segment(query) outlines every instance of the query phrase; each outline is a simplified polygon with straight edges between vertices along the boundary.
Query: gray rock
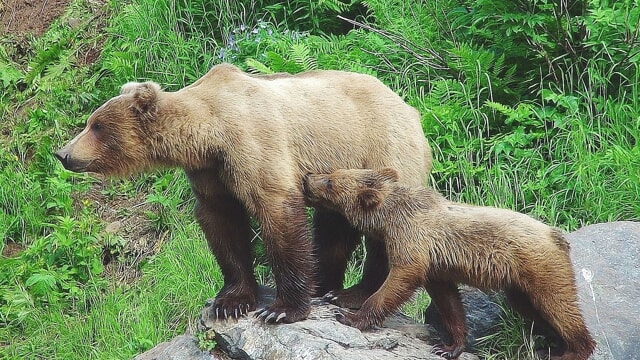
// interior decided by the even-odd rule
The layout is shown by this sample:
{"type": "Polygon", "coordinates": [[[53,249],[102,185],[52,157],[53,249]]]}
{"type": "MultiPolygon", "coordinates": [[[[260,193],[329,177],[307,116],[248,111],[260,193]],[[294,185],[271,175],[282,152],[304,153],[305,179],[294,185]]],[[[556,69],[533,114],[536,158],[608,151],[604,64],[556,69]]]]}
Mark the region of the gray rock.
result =
{"type": "MultiPolygon", "coordinates": [[[[435,332],[401,315],[390,317],[381,329],[365,332],[337,323],[333,315],[337,307],[315,300],[308,320],[292,324],[266,325],[251,316],[243,318],[236,322],[212,322],[206,307],[202,312],[202,322],[216,340],[220,349],[233,358],[250,359],[428,359],[439,360],[443,359],[430,353],[432,341],[438,336],[435,332]]],[[[588,226],[567,235],[571,248],[571,256],[576,274],[580,304],[587,324],[598,344],[598,348],[590,360],[608,360],[635,359],[640,352],[640,309],[637,304],[640,299],[640,223],[630,222],[616,222],[588,226]]],[[[501,309],[495,305],[495,296],[473,291],[462,291],[471,337],[467,338],[468,348],[472,349],[478,336],[488,335],[499,322],[501,309]]],[[[190,360],[217,359],[220,355],[212,355],[197,348],[197,340],[189,336],[180,336],[170,342],[162,344],[135,359],[190,360]]],[[[261,300],[264,305],[273,302],[273,290],[261,288],[261,300]]],[[[426,311],[427,322],[435,322],[439,316],[434,308],[426,311]]],[[[464,353],[459,359],[478,359],[473,355],[464,353]]]]}
{"type": "Polygon", "coordinates": [[[162,343],[148,351],[135,357],[134,360],[211,360],[218,358],[207,352],[200,350],[198,346],[198,341],[194,336],[182,335],[176,337],[170,341],[162,343]]]}
{"type": "Polygon", "coordinates": [[[588,326],[599,346],[591,360],[631,359],[640,358],[640,222],[613,222],[587,226],[567,235],[571,248],[571,256],[575,271],[581,308],[588,326]]]}
{"type": "MultiPolygon", "coordinates": [[[[232,358],[245,359],[381,359],[411,359],[442,360],[442,358],[431,353],[432,347],[423,340],[430,337],[425,328],[404,316],[398,315],[389,318],[383,327],[372,331],[362,332],[357,329],[337,323],[334,312],[337,307],[318,300],[313,301],[311,313],[307,320],[291,324],[268,325],[250,315],[237,321],[215,322],[209,318],[209,312],[206,307],[202,313],[202,326],[214,333],[218,346],[232,358]]],[[[478,359],[473,355],[465,353],[459,359],[478,359]]],[[[272,296],[262,296],[263,300],[272,296]]]]}
{"type": "MultiPolygon", "coordinates": [[[[473,352],[477,343],[477,339],[494,333],[501,320],[505,315],[503,310],[498,304],[502,296],[498,293],[487,293],[471,287],[461,286],[460,291],[465,313],[468,331],[468,334],[465,340],[465,347],[466,351],[473,352]]],[[[440,314],[435,305],[431,304],[424,310],[425,322],[430,325],[435,329],[435,333],[440,335],[445,343],[450,343],[451,339],[443,325],[440,314]]],[[[439,338],[436,335],[435,339],[439,338]]]]}

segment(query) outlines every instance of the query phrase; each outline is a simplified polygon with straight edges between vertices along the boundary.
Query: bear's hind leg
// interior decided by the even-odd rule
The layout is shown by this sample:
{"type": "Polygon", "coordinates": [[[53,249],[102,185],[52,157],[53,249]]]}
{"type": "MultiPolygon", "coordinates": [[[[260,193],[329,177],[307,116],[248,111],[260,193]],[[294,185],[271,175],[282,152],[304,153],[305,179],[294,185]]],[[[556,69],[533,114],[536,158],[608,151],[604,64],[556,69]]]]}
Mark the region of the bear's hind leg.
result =
{"type": "Polygon", "coordinates": [[[348,260],[358,244],[360,236],[358,231],[354,229],[344,217],[337,213],[324,209],[316,208],[314,214],[313,220],[314,226],[314,239],[315,251],[319,266],[317,278],[317,287],[315,291],[316,296],[323,296],[330,291],[341,290],[343,287],[344,278],[348,260]]]}
{"type": "Polygon", "coordinates": [[[555,263],[555,272],[552,279],[547,278],[531,279],[526,283],[531,287],[527,293],[533,307],[538,311],[540,316],[548,323],[563,341],[562,356],[550,356],[554,360],[587,360],[594,350],[596,345],[585,324],[577,302],[577,292],[574,281],[574,277],[570,262],[568,258],[563,267],[555,263]]]}
{"type": "Polygon", "coordinates": [[[438,281],[428,281],[424,286],[440,314],[443,325],[449,334],[452,340],[451,344],[446,344],[442,343],[434,345],[432,352],[447,359],[457,359],[464,349],[464,344],[467,334],[467,330],[464,309],[458,289],[456,284],[450,282],[438,281]]]}
{"type": "Polygon", "coordinates": [[[211,316],[214,320],[240,317],[256,309],[256,297],[257,285],[253,272],[250,238],[250,226],[248,217],[244,208],[237,200],[227,195],[221,195],[214,198],[199,196],[195,212],[196,218],[221,269],[224,279],[224,284],[210,308],[211,316]]]}

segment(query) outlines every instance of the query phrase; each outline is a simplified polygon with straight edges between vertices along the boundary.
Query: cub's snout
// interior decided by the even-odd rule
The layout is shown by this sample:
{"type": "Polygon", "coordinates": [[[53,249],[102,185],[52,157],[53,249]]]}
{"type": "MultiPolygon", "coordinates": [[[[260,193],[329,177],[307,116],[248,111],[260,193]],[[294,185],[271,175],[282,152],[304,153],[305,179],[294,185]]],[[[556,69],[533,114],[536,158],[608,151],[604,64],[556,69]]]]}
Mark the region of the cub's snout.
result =
{"type": "Polygon", "coordinates": [[[313,203],[317,203],[321,198],[320,194],[322,193],[323,185],[326,181],[323,176],[316,174],[308,173],[303,176],[302,186],[303,184],[303,193],[307,201],[313,203]]]}

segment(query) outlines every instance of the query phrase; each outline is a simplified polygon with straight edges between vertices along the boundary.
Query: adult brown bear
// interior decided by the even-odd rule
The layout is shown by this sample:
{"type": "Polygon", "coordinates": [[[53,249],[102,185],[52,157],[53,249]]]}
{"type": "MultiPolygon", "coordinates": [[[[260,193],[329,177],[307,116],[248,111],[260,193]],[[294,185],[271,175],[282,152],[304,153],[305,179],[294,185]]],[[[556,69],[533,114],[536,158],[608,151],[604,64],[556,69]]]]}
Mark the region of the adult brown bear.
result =
{"type": "Polygon", "coordinates": [[[467,332],[463,307],[457,287],[458,282],[485,289],[504,290],[508,299],[517,311],[541,324],[550,326],[560,337],[562,344],[550,358],[564,360],[586,360],[594,350],[595,343],[586,327],[578,305],[575,277],[569,255],[569,245],[560,232],[526,215],[509,210],[450,202],[431,188],[412,187],[397,183],[398,175],[393,169],[371,170],[356,169],[348,170],[341,169],[329,174],[314,174],[304,177],[305,194],[312,203],[334,209],[344,215],[357,229],[383,240],[389,257],[389,274],[383,285],[355,313],[340,310],[338,321],[363,330],[382,323],[385,317],[396,311],[402,303],[408,300],[418,287],[424,287],[441,314],[444,325],[453,340],[452,344],[436,344],[435,352],[449,359],[456,359],[461,354],[467,332]]]}
{"type": "MultiPolygon", "coordinates": [[[[160,167],[180,167],[185,170],[197,200],[196,217],[221,268],[225,282],[211,308],[216,317],[239,316],[255,309],[257,287],[252,268],[249,216],[253,216],[260,222],[266,250],[276,280],[277,292],[275,303],[257,313],[268,321],[296,322],[308,316],[311,293],[323,294],[330,290],[341,289],[346,263],[361,237],[342,216],[323,208],[316,208],[314,219],[315,243],[318,260],[314,260],[302,191],[302,175],[311,172],[328,172],[338,168],[379,168],[390,166],[397,168],[403,181],[412,185],[424,185],[431,165],[431,151],[422,131],[419,114],[396,94],[372,76],[336,71],[313,71],[295,75],[281,74],[258,76],[246,74],[228,63],[216,66],[194,83],[176,92],[164,92],[156,82],[128,83],[122,87],[121,94],[106,102],[91,115],[84,130],[55,154],[64,166],[71,171],[123,176],[160,167]]],[[[358,305],[380,286],[386,275],[386,258],[383,247],[367,240],[368,256],[362,283],[352,288],[337,293],[344,303],[358,305]]]]}

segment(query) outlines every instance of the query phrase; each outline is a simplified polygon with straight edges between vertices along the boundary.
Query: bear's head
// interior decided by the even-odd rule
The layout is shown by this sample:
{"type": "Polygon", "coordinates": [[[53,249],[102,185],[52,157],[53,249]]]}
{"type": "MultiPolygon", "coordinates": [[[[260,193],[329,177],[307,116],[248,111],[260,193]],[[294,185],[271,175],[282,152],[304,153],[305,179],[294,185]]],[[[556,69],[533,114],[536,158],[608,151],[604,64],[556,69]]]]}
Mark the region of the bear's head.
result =
{"type": "Polygon", "coordinates": [[[126,176],[151,167],[152,153],[153,149],[149,141],[152,135],[150,129],[156,119],[157,103],[161,90],[158,84],[151,82],[139,83],[131,82],[122,86],[120,95],[111,99],[91,114],[83,131],[55,154],[66,169],[76,172],[93,172],[113,176],[126,176]]]}
{"type": "Polygon", "coordinates": [[[303,185],[305,197],[310,204],[332,209],[344,215],[349,219],[357,214],[362,215],[376,210],[384,201],[392,188],[392,184],[398,181],[398,174],[395,169],[385,168],[380,170],[358,169],[343,169],[337,170],[330,174],[309,174],[304,177],[303,185]]]}

